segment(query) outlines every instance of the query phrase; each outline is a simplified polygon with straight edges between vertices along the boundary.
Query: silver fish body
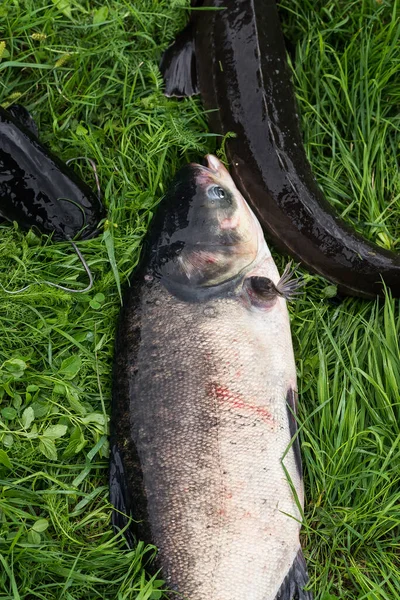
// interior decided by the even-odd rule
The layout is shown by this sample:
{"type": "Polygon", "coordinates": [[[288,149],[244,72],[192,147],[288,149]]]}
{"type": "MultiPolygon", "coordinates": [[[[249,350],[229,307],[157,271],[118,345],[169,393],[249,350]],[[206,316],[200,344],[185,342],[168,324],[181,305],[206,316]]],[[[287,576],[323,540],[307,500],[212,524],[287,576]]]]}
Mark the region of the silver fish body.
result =
{"type": "MultiPolygon", "coordinates": [[[[220,251],[218,230],[218,245],[209,240],[206,250],[194,241],[187,252],[165,253],[165,238],[154,254],[158,259],[145,261],[135,278],[120,324],[116,358],[112,445],[111,494],[114,505],[140,519],[148,519],[150,540],[159,548],[158,562],[169,587],[189,600],[269,600],[313,597],[302,589],[308,580],[299,542],[303,496],[300,453],[297,440],[290,446],[296,428],[295,409],[296,374],[286,300],[280,292],[280,277],[257,222],[241,197],[237,207],[226,218],[222,210],[217,219],[220,227],[228,229],[229,252],[220,251]],[[261,294],[258,283],[266,280],[273,291],[261,294]],[[143,494],[141,509],[133,498],[139,488],[143,494]],[[228,263],[227,271],[219,269],[218,265],[228,263]],[[204,287],[204,271],[209,273],[204,287]]],[[[233,186],[222,166],[212,157],[209,162],[225,185],[233,186]]],[[[202,172],[195,177],[201,190],[212,175],[202,172]]],[[[169,248],[175,243],[176,233],[168,229],[169,248]]],[[[201,219],[192,214],[193,221],[201,224],[201,219]]],[[[116,518],[115,525],[125,524],[116,518]]]]}

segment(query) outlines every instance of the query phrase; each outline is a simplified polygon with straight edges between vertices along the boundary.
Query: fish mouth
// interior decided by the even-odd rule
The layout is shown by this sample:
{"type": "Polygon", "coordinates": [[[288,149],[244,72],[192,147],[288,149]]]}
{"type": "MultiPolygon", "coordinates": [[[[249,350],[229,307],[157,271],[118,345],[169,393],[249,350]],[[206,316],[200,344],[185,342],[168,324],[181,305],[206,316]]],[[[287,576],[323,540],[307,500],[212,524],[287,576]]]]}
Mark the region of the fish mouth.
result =
{"type": "Polygon", "coordinates": [[[202,159],[200,163],[191,163],[192,166],[201,171],[209,174],[220,179],[225,179],[230,176],[226,168],[220,160],[216,156],[209,154],[202,159]]]}
{"type": "Polygon", "coordinates": [[[219,159],[213,155],[209,154],[207,155],[206,155],[202,161],[202,166],[203,166],[212,172],[212,173],[217,174],[220,172],[222,166],[223,166],[219,159]]]}

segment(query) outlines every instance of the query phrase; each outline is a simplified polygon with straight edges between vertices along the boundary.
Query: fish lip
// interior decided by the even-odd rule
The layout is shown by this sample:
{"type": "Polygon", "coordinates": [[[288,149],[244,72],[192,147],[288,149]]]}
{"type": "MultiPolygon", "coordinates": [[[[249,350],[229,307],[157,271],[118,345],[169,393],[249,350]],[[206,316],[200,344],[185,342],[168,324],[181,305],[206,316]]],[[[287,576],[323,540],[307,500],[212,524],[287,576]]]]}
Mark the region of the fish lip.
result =
{"type": "Polygon", "coordinates": [[[204,159],[207,163],[207,168],[212,172],[215,174],[219,173],[220,169],[220,164],[221,164],[217,157],[211,154],[207,154],[204,159]]]}
{"type": "Polygon", "coordinates": [[[196,163],[191,163],[192,166],[212,174],[213,176],[218,175],[220,170],[219,167],[220,163],[218,159],[214,156],[208,153],[204,158],[206,164],[196,163]]]}
{"type": "Polygon", "coordinates": [[[199,163],[190,163],[190,165],[198,170],[203,171],[204,171],[213,175],[214,175],[217,173],[208,167],[199,163]]]}

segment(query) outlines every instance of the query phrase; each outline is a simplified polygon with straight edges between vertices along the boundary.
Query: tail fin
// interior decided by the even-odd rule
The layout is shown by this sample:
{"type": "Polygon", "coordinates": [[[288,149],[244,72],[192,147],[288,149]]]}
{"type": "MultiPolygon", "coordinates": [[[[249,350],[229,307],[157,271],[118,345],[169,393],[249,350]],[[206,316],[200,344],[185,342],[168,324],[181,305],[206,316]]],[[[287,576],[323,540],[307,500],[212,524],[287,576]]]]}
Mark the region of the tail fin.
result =
{"type": "Polygon", "coordinates": [[[125,529],[124,535],[130,548],[135,547],[135,540],[133,534],[128,526],[130,509],[128,500],[126,497],[127,484],[126,483],[124,469],[121,455],[116,444],[111,445],[110,460],[109,482],[110,486],[110,501],[113,506],[112,519],[112,524],[115,532],[125,529]]]}
{"type": "Polygon", "coordinates": [[[275,600],[313,600],[313,595],[311,591],[306,591],[303,589],[308,582],[308,575],[305,560],[301,549],[299,549],[291,567],[284,580],[276,596],[275,600]]]}
{"type": "Polygon", "coordinates": [[[165,96],[173,96],[182,97],[196,95],[199,91],[197,81],[197,75],[195,51],[195,42],[194,38],[195,28],[194,22],[191,20],[188,24],[177,36],[174,43],[166,49],[161,59],[160,68],[165,84],[165,96]]]}
{"type": "Polygon", "coordinates": [[[140,464],[135,447],[131,445],[127,454],[112,437],[110,447],[110,466],[109,471],[110,501],[113,506],[112,523],[115,533],[124,530],[124,535],[130,548],[135,547],[139,539],[148,545],[153,544],[147,510],[147,503],[140,464]]]}

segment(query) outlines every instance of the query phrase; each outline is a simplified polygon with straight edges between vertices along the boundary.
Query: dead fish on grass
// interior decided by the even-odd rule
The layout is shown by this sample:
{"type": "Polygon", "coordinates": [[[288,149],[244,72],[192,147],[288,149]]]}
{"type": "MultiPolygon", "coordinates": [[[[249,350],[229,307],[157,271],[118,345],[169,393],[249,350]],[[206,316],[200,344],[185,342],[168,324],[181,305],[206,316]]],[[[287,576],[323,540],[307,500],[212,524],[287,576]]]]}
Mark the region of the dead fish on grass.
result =
{"type": "Polygon", "coordinates": [[[207,167],[191,163],[182,169],[156,211],[140,265],[135,272],[122,309],[116,343],[111,438],[110,491],[114,526],[120,530],[129,523],[124,514],[132,515],[136,527],[126,533],[131,545],[137,537],[159,548],[158,562],[170,588],[189,600],[310,600],[313,594],[303,589],[309,579],[299,541],[303,495],[301,458],[298,439],[289,446],[296,429],[296,373],[286,300],[296,292],[296,286],[286,273],[280,277],[257,220],[217,157],[207,156],[207,167]]]}

